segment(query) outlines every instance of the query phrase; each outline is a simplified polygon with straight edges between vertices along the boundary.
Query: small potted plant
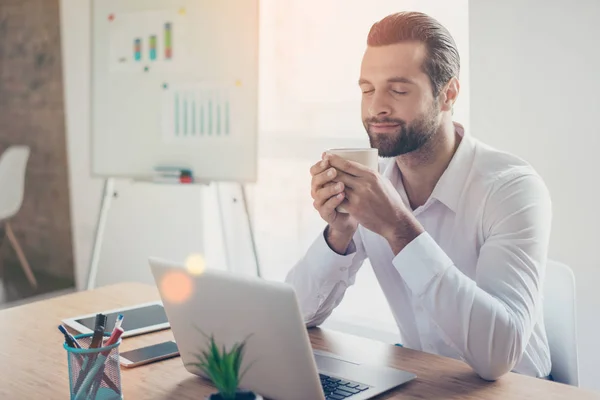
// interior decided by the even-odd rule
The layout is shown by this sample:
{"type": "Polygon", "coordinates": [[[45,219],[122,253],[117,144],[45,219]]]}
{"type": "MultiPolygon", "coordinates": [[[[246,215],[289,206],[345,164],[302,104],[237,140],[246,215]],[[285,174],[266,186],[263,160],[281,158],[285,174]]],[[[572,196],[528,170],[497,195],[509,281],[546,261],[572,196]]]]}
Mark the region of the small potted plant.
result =
{"type": "Polygon", "coordinates": [[[240,374],[240,369],[244,354],[247,338],[240,343],[235,343],[229,351],[226,350],[224,345],[220,351],[215,341],[214,336],[209,336],[209,348],[196,355],[197,362],[189,364],[200,369],[211,381],[218,391],[207,398],[210,400],[263,400],[263,397],[252,392],[248,391],[240,391],[239,385],[243,377],[251,365],[248,365],[244,371],[240,374]]]}

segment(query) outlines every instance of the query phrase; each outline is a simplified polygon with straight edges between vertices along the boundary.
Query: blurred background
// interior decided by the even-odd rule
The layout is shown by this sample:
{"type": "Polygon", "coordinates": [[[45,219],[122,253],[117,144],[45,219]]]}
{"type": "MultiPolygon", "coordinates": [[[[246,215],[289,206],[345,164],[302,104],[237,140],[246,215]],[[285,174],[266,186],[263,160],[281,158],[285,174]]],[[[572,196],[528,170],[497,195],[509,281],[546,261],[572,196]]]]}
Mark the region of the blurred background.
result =
{"type": "MultiPolygon", "coordinates": [[[[600,106],[600,47],[596,42],[600,35],[600,2],[596,0],[506,0],[501,2],[478,0],[376,0],[367,3],[361,0],[262,0],[260,6],[259,111],[258,182],[247,187],[261,269],[266,279],[281,280],[325,226],[311,206],[309,168],[326,148],[368,145],[360,119],[360,92],[356,83],[370,25],[388,14],[404,10],[422,11],[440,20],[453,35],[461,55],[461,93],[453,116],[473,135],[491,145],[523,157],[539,171],[551,191],[554,214],[549,257],[570,265],[576,276],[581,386],[600,390],[596,369],[600,358],[595,336],[600,329],[598,285],[600,278],[600,255],[595,248],[600,222],[596,176],[600,162],[597,152],[600,136],[596,113],[600,106]]],[[[12,230],[36,279],[37,287],[32,285],[5,228],[0,228],[0,303],[5,307],[65,291],[85,289],[104,182],[90,175],[91,11],[88,0],[0,0],[0,155],[12,145],[29,146],[22,205],[10,219],[12,230]]],[[[149,255],[181,260],[192,250],[205,253],[209,267],[254,273],[254,261],[243,217],[234,209],[226,220],[229,228],[223,231],[216,208],[221,201],[234,206],[241,198],[235,185],[166,188],[122,179],[116,181],[99,260],[98,286],[129,280],[153,283],[146,261],[149,255]]],[[[327,323],[329,327],[393,343],[400,340],[393,318],[368,263],[359,272],[355,283],[327,323]]]]}
{"type": "Polygon", "coordinates": [[[0,176],[20,176],[26,166],[26,177],[22,204],[15,209],[7,197],[17,179],[0,179],[0,273],[2,277],[0,288],[0,302],[15,301],[32,295],[74,287],[75,279],[73,254],[67,142],[67,134],[65,128],[65,104],[64,100],[62,50],[58,1],[2,1],[0,3],[0,158],[8,147],[13,145],[28,146],[31,152],[25,164],[16,166],[14,171],[7,171],[8,163],[1,163],[0,176]],[[16,249],[20,246],[34,273],[37,288],[28,281],[16,249]],[[11,242],[5,223],[8,219],[8,214],[13,214],[10,224],[17,244],[11,242]]]}

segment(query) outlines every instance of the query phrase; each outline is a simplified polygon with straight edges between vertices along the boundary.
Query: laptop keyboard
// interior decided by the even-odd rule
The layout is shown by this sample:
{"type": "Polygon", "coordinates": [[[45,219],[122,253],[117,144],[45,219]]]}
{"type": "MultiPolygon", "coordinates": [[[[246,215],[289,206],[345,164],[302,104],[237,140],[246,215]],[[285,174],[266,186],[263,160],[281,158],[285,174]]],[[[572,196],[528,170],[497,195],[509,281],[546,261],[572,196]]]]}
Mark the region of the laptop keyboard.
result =
{"type": "Polygon", "coordinates": [[[323,374],[319,374],[326,400],[340,400],[348,398],[356,394],[369,389],[369,387],[355,382],[333,378],[323,374]]]}

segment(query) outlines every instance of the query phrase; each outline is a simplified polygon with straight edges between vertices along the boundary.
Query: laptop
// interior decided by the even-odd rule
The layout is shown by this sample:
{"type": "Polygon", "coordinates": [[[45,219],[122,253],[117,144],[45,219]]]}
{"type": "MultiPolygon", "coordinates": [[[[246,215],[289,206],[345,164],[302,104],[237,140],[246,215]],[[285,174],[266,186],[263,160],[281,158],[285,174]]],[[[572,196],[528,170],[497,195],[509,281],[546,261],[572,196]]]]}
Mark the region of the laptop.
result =
{"type": "Polygon", "coordinates": [[[149,263],[185,368],[193,374],[206,377],[200,369],[190,364],[196,362],[195,356],[206,348],[207,340],[204,334],[213,335],[218,345],[230,349],[232,345],[248,338],[241,370],[250,365],[241,383],[242,389],[253,391],[265,397],[279,400],[334,399],[364,400],[390,390],[415,378],[415,374],[383,366],[363,364],[352,360],[348,360],[327,352],[313,351],[293,287],[289,284],[207,269],[199,274],[186,270],[184,266],[173,262],[151,258],[149,263]]]}

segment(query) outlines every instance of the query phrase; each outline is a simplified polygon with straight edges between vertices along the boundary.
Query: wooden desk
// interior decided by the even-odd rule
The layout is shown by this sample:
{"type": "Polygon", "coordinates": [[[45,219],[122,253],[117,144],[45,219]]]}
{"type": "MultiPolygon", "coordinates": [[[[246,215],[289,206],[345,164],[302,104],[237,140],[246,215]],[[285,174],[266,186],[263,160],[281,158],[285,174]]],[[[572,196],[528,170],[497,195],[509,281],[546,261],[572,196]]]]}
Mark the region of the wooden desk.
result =
{"type": "MultiPolygon", "coordinates": [[[[103,288],[88,292],[81,292],[6,310],[0,311],[0,399],[68,399],[67,357],[62,345],[63,339],[57,329],[61,319],[159,299],[156,289],[147,285],[128,283],[103,288]]],[[[527,377],[510,373],[494,383],[486,382],[477,377],[466,364],[456,360],[419,352],[341,333],[317,329],[311,329],[309,334],[314,348],[332,352],[353,359],[384,364],[413,372],[419,375],[417,379],[377,399],[533,399],[600,399],[599,394],[552,382],[527,377]]],[[[124,398],[128,400],[161,399],[202,399],[214,390],[207,382],[187,372],[183,366],[180,357],[128,370],[122,368],[122,379],[124,398]]],[[[172,339],[171,330],[124,339],[120,350],[124,351],[172,339]]]]}

